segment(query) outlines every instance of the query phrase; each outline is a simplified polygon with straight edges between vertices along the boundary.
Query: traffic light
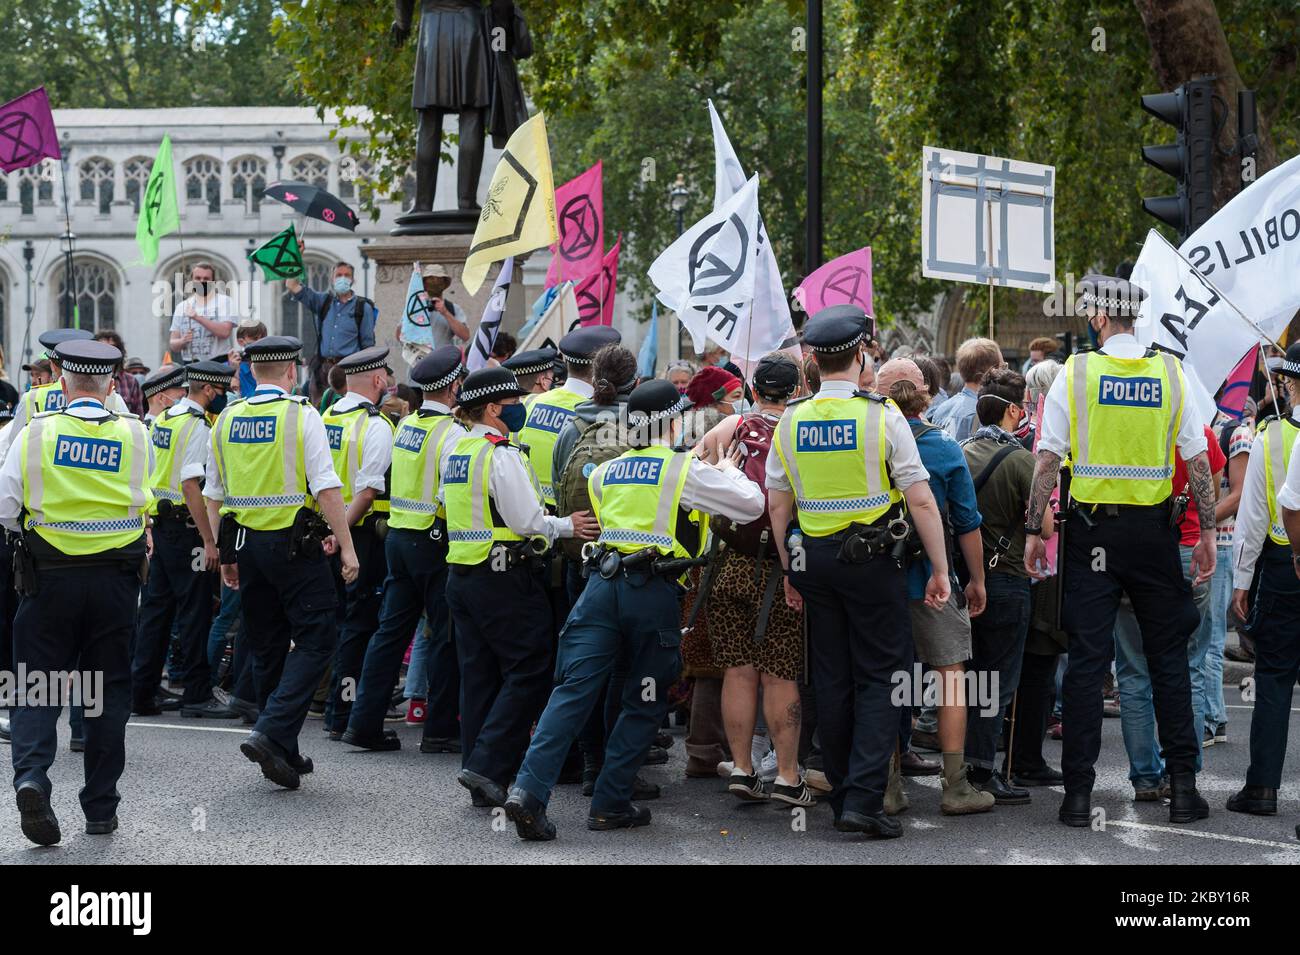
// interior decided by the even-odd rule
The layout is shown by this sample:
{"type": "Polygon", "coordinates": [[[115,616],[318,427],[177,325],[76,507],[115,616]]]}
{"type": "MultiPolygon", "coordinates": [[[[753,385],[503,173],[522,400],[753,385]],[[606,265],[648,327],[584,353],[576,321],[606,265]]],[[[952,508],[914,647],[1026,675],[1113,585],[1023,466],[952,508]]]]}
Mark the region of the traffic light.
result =
{"type": "Polygon", "coordinates": [[[1214,77],[1203,77],[1184,83],[1172,92],[1141,96],[1141,106],[1146,111],[1177,129],[1177,140],[1175,144],[1142,147],[1143,160],[1178,180],[1177,195],[1143,198],[1143,207],[1145,211],[1178,231],[1181,239],[1185,239],[1211,217],[1214,211],[1213,188],[1213,163],[1215,146],[1214,97],[1214,77]]]}

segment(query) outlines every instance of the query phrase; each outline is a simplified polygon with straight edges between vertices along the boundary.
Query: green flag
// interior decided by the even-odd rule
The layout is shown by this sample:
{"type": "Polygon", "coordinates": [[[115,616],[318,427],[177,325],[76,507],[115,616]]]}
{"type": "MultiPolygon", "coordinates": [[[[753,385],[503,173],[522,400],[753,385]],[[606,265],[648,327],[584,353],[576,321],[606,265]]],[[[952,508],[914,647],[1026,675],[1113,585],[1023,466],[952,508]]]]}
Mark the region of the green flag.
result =
{"type": "Polygon", "coordinates": [[[302,277],[304,273],[301,251],[296,238],[294,227],[291,223],[287,228],[274,236],[251,254],[250,259],[261,267],[265,281],[276,281],[285,279],[302,277]]]}
{"type": "Polygon", "coordinates": [[[144,264],[157,262],[160,237],[180,228],[175,179],[172,160],[170,137],[165,135],[161,142],[141,200],[136,236],[137,243],[141,250],[144,264]]]}

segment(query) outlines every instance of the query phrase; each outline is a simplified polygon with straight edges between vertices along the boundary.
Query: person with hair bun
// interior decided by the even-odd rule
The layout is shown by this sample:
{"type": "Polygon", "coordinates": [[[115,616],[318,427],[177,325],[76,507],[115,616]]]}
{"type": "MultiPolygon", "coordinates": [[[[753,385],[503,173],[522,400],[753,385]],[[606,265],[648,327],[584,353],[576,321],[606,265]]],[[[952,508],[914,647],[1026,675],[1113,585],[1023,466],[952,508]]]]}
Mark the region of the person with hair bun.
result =
{"type": "MultiPolygon", "coordinates": [[[[1064,778],[1042,760],[1040,746],[1036,765],[1011,764],[1016,781],[1010,782],[995,769],[997,745],[1004,717],[1019,686],[1031,616],[1031,578],[1024,566],[1025,512],[1032,486],[1034,459],[1014,435],[1026,415],[1024,376],[1008,367],[986,372],[975,405],[980,426],[962,447],[970,472],[974,477],[986,566],[985,586],[987,601],[985,613],[972,620],[972,671],[998,675],[997,712],[973,708],[969,714],[965,752],[972,767],[969,774],[974,784],[994,795],[998,805],[1021,805],[1030,802],[1030,793],[1020,785],[1056,785],[1064,778]]],[[[1040,743],[1046,728],[1046,710],[1038,698],[1017,705],[1015,733],[1036,734],[1040,743]]],[[[1051,512],[1044,517],[1044,538],[1055,533],[1051,512]]]]}

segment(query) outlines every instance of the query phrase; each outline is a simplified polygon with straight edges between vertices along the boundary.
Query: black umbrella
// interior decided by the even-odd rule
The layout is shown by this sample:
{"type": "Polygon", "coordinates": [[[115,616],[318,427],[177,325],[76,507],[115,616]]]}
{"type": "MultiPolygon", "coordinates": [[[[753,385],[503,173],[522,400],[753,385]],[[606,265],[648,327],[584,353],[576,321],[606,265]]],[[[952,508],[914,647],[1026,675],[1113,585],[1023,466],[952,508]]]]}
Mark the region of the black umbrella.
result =
{"type": "Polygon", "coordinates": [[[289,181],[270,183],[263,192],[265,196],[286,204],[301,214],[354,232],[359,222],[357,214],[337,197],[325,190],[302,182],[289,181]]]}

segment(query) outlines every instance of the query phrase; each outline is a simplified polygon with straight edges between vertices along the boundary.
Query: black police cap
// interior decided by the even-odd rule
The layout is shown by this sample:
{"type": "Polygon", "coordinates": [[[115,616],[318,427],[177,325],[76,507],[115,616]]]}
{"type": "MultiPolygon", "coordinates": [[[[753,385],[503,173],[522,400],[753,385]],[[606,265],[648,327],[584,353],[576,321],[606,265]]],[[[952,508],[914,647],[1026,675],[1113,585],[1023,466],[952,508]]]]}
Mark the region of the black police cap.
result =
{"type": "Polygon", "coordinates": [[[676,387],[666,380],[656,379],[639,384],[630,394],[628,404],[628,422],[630,426],[638,427],[678,415],[691,407],[691,401],[677,391],[676,387]]]}
{"type": "Polygon", "coordinates": [[[1277,370],[1278,374],[1288,377],[1300,379],[1300,340],[1288,346],[1280,365],[1277,370]]]}
{"type": "Polygon", "coordinates": [[[147,399],[158,393],[168,389],[182,387],[184,383],[187,372],[184,366],[177,364],[168,364],[163,366],[146,376],[141,385],[143,396],[147,399]]]}
{"type": "Polygon", "coordinates": [[[855,348],[868,334],[870,320],[863,309],[853,304],[839,304],[822,309],[810,318],[803,330],[803,341],[815,351],[831,353],[855,348]]]}
{"type": "Polygon", "coordinates": [[[377,345],[353,353],[339,360],[336,364],[344,370],[345,375],[360,374],[381,369],[390,369],[387,360],[390,351],[389,347],[377,345]]]}
{"type": "Polygon", "coordinates": [[[435,349],[412,367],[410,375],[411,382],[424,391],[431,392],[440,391],[454,383],[462,374],[464,370],[460,349],[454,345],[448,344],[435,349]]]}
{"type": "Polygon", "coordinates": [[[38,336],[38,342],[46,351],[48,356],[53,357],[54,349],[60,344],[72,341],[86,341],[93,340],[94,336],[90,331],[76,328],[59,328],[46,331],[38,336]]]}
{"type": "Polygon", "coordinates": [[[229,386],[235,370],[228,363],[209,360],[205,360],[185,366],[184,370],[187,380],[192,383],[202,383],[229,386]]]}
{"type": "Polygon", "coordinates": [[[303,344],[298,338],[290,336],[268,336],[245,346],[243,352],[246,359],[252,362],[283,362],[300,360],[303,344]]]}
{"type": "Polygon", "coordinates": [[[61,343],[55,347],[55,358],[60,364],[65,373],[100,375],[113,373],[123,358],[122,353],[114,346],[99,341],[78,339],[61,343]]]}
{"type": "Polygon", "coordinates": [[[1077,285],[1080,295],[1079,304],[1086,309],[1103,309],[1109,316],[1124,317],[1137,317],[1142,303],[1147,296],[1145,291],[1139,286],[1123,278],[1093,273],[1083,276],[1077,285]]]}
{"type": "Polygon", "coordinates": [[[558,353],[555,348],[546,347],[517,353],[500,364],[511,370],[517,375],[539,374],[551,370],[554,366],[558,353]]]}
{"type": "Polygon", "coordinates": [[[464,379],[458,392],[457,403],[464,407],[477,407],[487,403],[514,397],[520,397],[528,393],[520,387],[514,373],[509,369],[502,367],[489,367],[472,372],[464,379]]]}
{"type": "Polygon", "coordinates": [[[595,353],[605,345],[622,343],[621,333],[609,326],[598,325],[580,328],[568,333],[559,342],[560,355],[565,361],[577,364],[590,363],[595,353]]]}

